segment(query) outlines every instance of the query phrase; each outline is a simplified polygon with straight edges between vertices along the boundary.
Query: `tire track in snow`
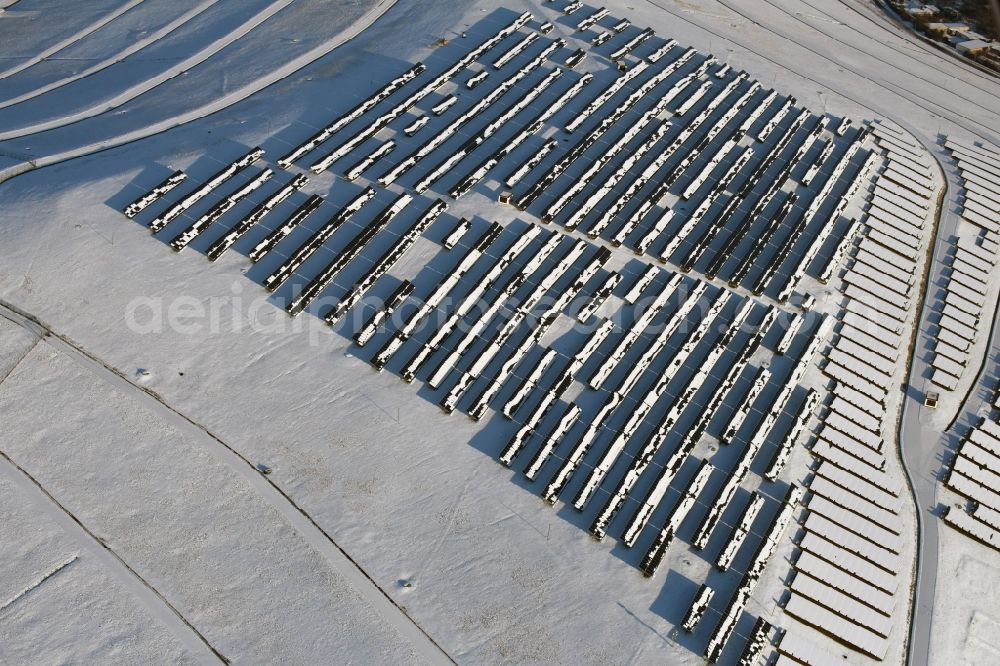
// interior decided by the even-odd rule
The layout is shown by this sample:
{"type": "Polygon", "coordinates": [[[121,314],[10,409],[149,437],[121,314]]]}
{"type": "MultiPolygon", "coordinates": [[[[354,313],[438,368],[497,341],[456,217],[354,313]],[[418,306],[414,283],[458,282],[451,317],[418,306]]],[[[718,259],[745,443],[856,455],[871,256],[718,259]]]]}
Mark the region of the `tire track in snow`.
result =
{"type": "Polygon", "coordinates": [[[67,559],[32,582],[25,588],[9,599],[0,606],[0,613],[2,613],[11,606],[32,593],[47,581],[60,573],[79,559],[79,555],[75,554],[67,559]]]}
{"type": "Polygon", "coordinates": [[[199,65],[246,35],[296,0],[277,0],[235,29],[206,47],[157,75],[146,79],[141,83],[121,91],[116,95],[80,111],[54,119],[0,133],[0,141],[27,136],[43,131],[66,126],[107,112],[125,104],[171,79],[181,75],[199,65]]]}
{"type": "Polygon", "coordinates": [[[55,81],[11,99],[0,101],[0,110],[31,99],[99,72],[123,60],[153,44],[184,25],[217,3],[219,0],[206,0],[200,4],[192,8],[179,17],[142,39],[136,41],[127,48],[98,63],[71,76],[55,81]]]}
{"type": "Polygon", "coordinates": [[[284,79],[334,50],[362,32],[396,4],[396,0],[380,0],[377,5],[338,35],[268,74],[242,88],[190,111],[152,125],[108,139],[58,153],[37,158],[0,170],[0,183],[31,170],[60,163],[76,157],[80,157],[116,147],[155,135],[223,110],[284,79]]]}
{"type": "MultiPolygon", "coordinates": [[[[725,0],[715,0],[720,4],[750,23],[816,56],[877,86],[893,92],[900,97],[921,108],[932,115],[941,115],[924,104],[931,104],[950,116],[946,119],[984,140],[992,142],[996,140],[987,137],[978,131],[969,127],[955,117],[960,118],[989,132],[994,130],[987,125],[924,97],[911,90],[884,80],[876,80],[869,75],[837,59],[821,52],[776,28],[766,25],[756,18],[748,15],[725,0]]],[[[790,15],[787,11],[778,9],[784,14],[802,23],[821,35],[827,36],[817,28],[790,15]]],[[[821,84],[829,89],[856,101],[833,88],[830,84],[821,84]]],[[[881,113],[887,117],[893,117],[889,114],[881,113]]],[[[784,67],[794,72],[789,66],[784,67]]]]}
{"type": "Polygon", "coordinates": [[[130,0],[92,24],[34,56],[15,66],[0,72],[0,80],[9,77],[32,66],[65,48],[97,31],[113,21],[132,8],[140,4],[144,0],[130,0]]]}
{"type": "MultiPolygon", "coordinates": [[[[766,4],[782,14],[831,40],[847,49],[861,53],[877,61],[885,59],[858,45],[848,43],[839,37],[800,18],[798,11],[793,15],[789,10],[777,4],[772,0],[761,0],[766,4]]],[[[942,88],[947,92],[945,85],[926,78],[922,75],[904,68],[896,63],[896,70],[925,84],[932,88],[942,88]]],[[[985,106],[970,99],[964,99],[965,102],[999,118],[1000,114],[992,107],[985,106]]],[[[918,61],[924,67],[934,70],[949,78],[955,78],[954,74],[943,71],[932,65],[918,61]]],[[[996,102],[996,93],[965,83],[967,85],[993,97],[996,102]]],[[[803,1],[804,5],[822,13],[829,17],[823,10],[814,7],[804,0],[796,0],[803,1]]],[[[836,19],[829,18],[825,21],[840,24],[836,19]]],[[[932,104],[941,105],[923,97],[919,97],[932,104]]],[[[907,58],[917,60],[908,54],[900,53],[907,58]]],[[[904,88],[896,83],[896,86],[915,94],[908,88],[904,88]]],[[[853,26],[844,24],[848,28],[853,30],[853,26]]],[[[889,85],[884,80],[882,85],[889,85]]],[[[807,17],[811,15],[801,14],[807,17]]]]}
{"type": "MultiPolygon", "coordinates": [[[[915,130],[902,118],[898,117],[898,110],[887,111],[873,107],[876,101],[866,102],[857,98],[834,82],[822,81],[786,62],[780,61],[765,51],[733,36],[722,34],[711,26],[681,15],[658,0],[645,0],[650,4],[663,10],[667,13],[716,37],[738,46],[748,52],[804,80],[810,81],[872,113],[892,120],[918,138],[920,133],[915,130]]],[[[722,0],[717,0],[744,20],[791,43],[820,58],[873,84],[891,91],[904,100],[922,109],[933,116],[940,116],[940,114],[915,101],[909,95],[901,93],[898,86],[888,86],[873,80],[863,73],[844,65],[828,56],[816,52],[809,47],[791,38],[765,26],[728,5],[722,0]]],[[[953,118],[942,118],[951,122],[983,140],[992,141],[960,121],[953,118]]],[[[975,121],[970,121],[981,127],[985,126],[975,121]]],[[[946,113],[961,115],[945,109],[946,113]]]]}
{"type": "MultiPolygon", "coordinates": [[[[944,52],[933,42],[929,43],[923,39],[915,39],[918,35],[898,23],[892,21],[892,17],[883,13],[879,15],[879,20],[864,13],[847,0],[838,0],[839,5],[862,20],[873,25],[877,30],[888,34],[902,42],[899,51],[904,50],[925,55],[941,63],[945,63],[955,68],[958,72],[950,73],[910,54],[905,54],[912,60],[956,77],[959,72],[994,85],[1000,85],[1000,80],[994,75],[985,75],[975,63],[953,53],[944,52]]],[[[852,23],[858,33],[865,35],[874,41],[882,38],[863,31],[852,23]]],[[[976,84],[964,79],[960,79],[963,83],[988,92],[976,84]]],[[[828,15],[827,11],[819,10],[828,15]]]]}
{"type": "MultiPolygon", "coordinates": [[[[202,663],[229,663],[185,617],[158,591],[79,519],[64,506],[29,473],[8,456],[4,451],[0,450],[0,475],[10,481],[28,497],[68,535],[76,541],[81,550],[103,566],[110,576],[123,585],[146,610],[172,632],[185,647],[202,663]]],[[[5,604],[4,609],[24,596],[78,557],[74,556],[72,560],[42,579],[16,598],[5,604]]],[[[6,315],[0,307],[0,317],[6,315]]]]}
{"type": "MultiPolygon", "coordinates": [[[[254,463],[205,427],[172,407],[154,391],[136,384],[123,373],[56,332],[29,314],[0,299],[0,315],[42,337],[48,345],[72,359],[114,388],[132,397],[142,406],[191,436],[193,441],[201,443],[207,452],[231,469],[281,515],[300,536],[326,559],[332,569],[344,578],[386,623],[411,644],[415,652],[430,664],[454,664],[453,660],[435,640],[420,627],[392,597],[290,496],[272,480],[258,472],[254,463]]],[[[4,452],[0,451],[0,457],[12,463],[4,452]]]]}

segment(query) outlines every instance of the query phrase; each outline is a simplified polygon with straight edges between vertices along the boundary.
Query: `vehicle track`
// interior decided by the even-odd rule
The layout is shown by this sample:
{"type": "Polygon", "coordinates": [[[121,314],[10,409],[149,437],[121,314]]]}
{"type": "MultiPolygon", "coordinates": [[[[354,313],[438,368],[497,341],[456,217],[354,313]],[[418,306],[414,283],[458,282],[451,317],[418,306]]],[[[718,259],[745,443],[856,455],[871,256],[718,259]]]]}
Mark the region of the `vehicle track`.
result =
{"type": "MultiPolygon", "coordinates": [[[[278,512],[303,539],[326,559],[332,569],[350,583],[380,617],[403,638],[409,641],[415,652],[429,664],[450,664],[454,662],[439,644],[417,624],[361,566],[317,523],[315,519],[275,482],[257,471],[255,464],[204,426],[172,407],[156,393],[135,383],[119,370],[95,356],[35,318],[11,304],[0,299],[0,315],[40,336],[54,349],[70,358],[113,387],[133,397],[140,404],[192,437],[192,441],[204,443],[206,451],[231,469],[278,512]]],[[[7,458],[1,451],[0,457],[7,458]]],[[[216,652],[220,659],[226,659],[216,652]]]]}
{"type": "MultiPolygon", "coordinates": [[[[879,31],[893,36],[902,42],[913,47],[921,53],[941,62],[959,66],[960,70],[964,73],[1000,87],[1000,79],[996,76],[987,75],[976,68],[962,57],[955,55],[942,54],[939,50],[919,39],[914,38],[913,33],[903,28],[893,29],[894,25],[899,26],[895,22],[891,22],[891,17],[883,16],[889,22],[877,20],[856,7],[850,0],[839,0],[839,4],[846,10],[856,15],[865,21],[874,25],[879,31]]],[[[825,14],[830,15],[804,0],[805,4],[825,14]]],[[[911,59],[924,64],[930,64],[909,55],[911,59]]],[[[879,38],[868,33],[861,33],[873,39],[879,38]]],[[[964,84],[975,85],[968,81],[963,79],[964,84]]]]}
{"type": "Polygon", "coordinates": [[[134,54],[165,37],[216,4],[219,0],[204,0],[201,4],[197,5],[169,23],[142,39],[135,41],[131,46],[104,60],[82,71],[23,94],[11,99],[0,101],[0,110],[31,99],[81,79],[86,78],[124,60],[134,54]]]}
{"type": "Polygon", "coordinates": [[[201,50],[162,72],[145,80],[141,83],[120,92],[114,96],[90,107],[62,117],[0,133],[0,141],[27,136],[43,131],[66,126],[102,114],[119,107],[154,89],[161,84],[196,67],[249,33],[296,0],[276,0],[271,5],[256,14],[240,26],[201,50]]]}
{"type": "Polygon", "coordinates": [[[927,147],[917,131],[903,120],[875,108],[833,85],[819,80],[801,71],[786,63],[776,60],[766,53],[735,39],[730,35],[722,34],[711,27],[692,20],[676,12],[658,0],[645,0],[650,4],[665,11],[677,18],[721,39],[737,45],[765,61],[769,62],[801,78],[823,87],[850,101],[875,115],[890,118],[923,143],[927,147]]]}
{"type": "Polygon", "coordinates": [[[926,38],[910,29],[900,17],[886,5],[885,0],[870,0],[877,8],[863,6],[859,8],[848,4],[849,0],[838,0],[846,7],[866,20],[890,32],[889,25],[895,26],[899,31],[899,36],[913,45],[922,47],[929,54],[934,54],[944,61],[949,61],[962,65],[967,73],[971,73],[983,79],[992,81],[998,76],[979,64],[965,58],[950,48],[926,38]]]}
{"type": "Polygon", "coordinates": [[[246,86],[242,88],[190,111],[152,125],[108,139],[50,155],[37,157],[32,160],[0,170],[0,183],[31,170],[60,163],[76,157],[80,157],[116,147],[155,135],[223,110],[284,79],[334,50],[359,34],[394,6],[397,0],[380,0],[373,8],[338,35],[246,86]]]}
{"type": "MultiPolygon", "coordinates": [[[[832,40],[850,49],[869,56],[878,60],[883,60],[884,58],[855,44],[849,43],[831,33],[821,29],[804,20],[794,16],[795,19],[826,36],[832,40]]],[[[934,87],[945,87],[941,82],[934,81],[897,65],[895,67],[901,72],[934,87]]],[[[954,74],[922,61],[902,51],[895,51],[911,60],[940,73],[947,77],[952,78],[954,74]]],[[[1000,113],[996,112],[996,107],[988,107],[971,100],[965,101],[980,109],[1000,118],[1000,113]]],[[[835,22],[840,23],[837,19],[821,9],[812,5],[806,0],[797,0],[835,22]]],[[[762,1],[788,16],[793,16],[788,10],[775,3],[774,0],[764,0],[762,1]]],[[[970,83],[965,83],[985,94],[996,97],[998,90],[988,90],[970,83]]]]}
{"type": "Polygon", "coordinates": [[[4,79],[24,70],[97,31],[110,23],[134,7],[140,4],[144,0],[130,0],[92,24],[34,56],[6,70],[0,71],[0,79],[4,79]]]}
{"type": "MultiPolygon", "coordinates": [[[[803,49],[877,86],[887,88],[917,106],[934,115],[942,115],[939,111],[930,108],[924,104],[931,104],[950,116],[948,120],[952,122],[980,138],[993,143],[998,139],[991,138],[955,119],[955,116],[971,123],[991,133],[993,130],[980,122],[947,108],[908,89],[885,81],[879,81],[841,61],[820,52],[800,41],[782,32],[767,25],[737,9],[724,0],[716,0],[721,4],[751,23],[758,26],[776,36],[791,42],[803,49]]],[[[784,10],[779,10],[783,13],[815,31],[825,35],[826,34],[784,10]]],[[[828,84],[822,84],[831,89],[836,90],[828,84]]],[[[881,113],[887,117],[893,117],[889,114],[881,113]]]]}
{"type": "MultiPolygon", "coordinates": [[[[5,451],[0,450],[0,475],[9,480],[23,492],[69,536],[75,541],[82,551],[102,565],[109,575],[119,582],[154,617],[160,620],[201,663],[229,663],[228,659],[212,646],[204,635],[173,605],[104,541],[91,531],[82,521],[55,498],[39,481],[7,455],[5,451]]],[[[36,335],[39,342],[52,340],[44,328],[0,306],[0,315],[36,335]]],[[[19,365],[26,356],[17,361],[19,365]]]]}

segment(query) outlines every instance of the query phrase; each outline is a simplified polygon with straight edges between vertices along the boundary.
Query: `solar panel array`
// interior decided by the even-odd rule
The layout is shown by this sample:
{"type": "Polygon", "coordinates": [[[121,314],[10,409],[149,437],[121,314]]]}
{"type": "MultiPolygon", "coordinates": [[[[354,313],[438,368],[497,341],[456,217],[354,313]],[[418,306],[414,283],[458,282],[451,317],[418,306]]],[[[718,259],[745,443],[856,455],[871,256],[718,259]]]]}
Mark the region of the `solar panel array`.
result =
{"type": "MultiPolygon", "coordinates": [[[[909,589],[905,571],[901,484],[886,471],[885,425],[893,421],[886,404],[906,360],[899,351],[908,348],[908,321],[912,321],[915,276],[922,260],[928,218],[936,192],[930,177],[929,158],[911,136],[889,124],[877,123],[872,129],[885,158],[875,165],[880,170],[868,194],[866,210],[837,256],[845,264],[827,266],[823,279],[839,278],[839,288],[846,300],[835,325],[837,330],[822,367],[831,387],[811,451],[819,462],[810,481],[806,515],[785,612],[807,625],[815,627],[850,648],[879,660],[885,656],[893,628],[904,621],[909,589]]],[[[790,645],[801,646],[801,638],[787,645],[783,639],[778,650],[795,658],[790,645]]]]}
{"type": "Polygon", "coordinates": [[[1000,550],[1000,422],[988,416],[982,418],[978,426],[970,428],[960,442],[954,455],[948,463],[944,482],[946,487],[966,499],[968,503],[963,510],[948,506],[944,508],[943,519],[949,525],[988,546],[1000,550]]]}
{"type": "MultiPolygon", "coordinates": [[[[717,661],[738,634],[734,654],[750,664],[764,651],[772,626],[760,617],[746,636],[737,627],[768,564],[801,509],[802,489],[790,483],[786,463],[808,434],[825,395],[800,383],[838,323],[842,328],[826,367],[837,399],[813,453],[824,461],[823,481],[814,479],[806,527],[811,539],[838,538],[850,511],[874,520],[864,535],[880,535],[882,513],[851,498],[869,483],[892,512],[899,490],[881,470],[882,442],[863,430],[884,415],[883,376],[895,360],[873,341],[872,320],[899,314],[899,299],[871,283],[871,270],[890,270],[899,290],[913,272],[894,230],[911,222],[893,207],[859,209],[858,202],[880,168],[876,191],[894,205],[921,182],[903,135],[842,120],[813,114],[738,70],[597,9],[576,21],[581,2],[563,5],[563,37],[527,12],[483,32],[484,39],[440,67],[415,64],[266,167],[262,149],[254,148],[200,183],[178,171],[126,207],[178,252],[193,244],[215,262],[232,248],[246,253],[290,316],[309,311],[335,326],[351,311],[367,315],[349,334],[377,370],[387,369],[408,382],[419,380],[447,414],[458,410],[477,420],[494,414],[508,434],[497,458],[516,471],[550,504],[562,499],[584,514],[593,537],[616,536],[650,578],[684,541],[714,564],[718,574],[702,586],[681,625],[706,639],[705,657],[717,661]],[[800,298],[797,313],[782,305],[809,280],[827,281],[845,263],[848,306],[838,321],[808,312],[810,298],[800,298]],[[484,195],[512,203],[527,218],[502,223],[450,215],[457,199],[487,206],[484,195]],[[433,227],[441,245],[428,260],[409,253],[433,227]],[[307,194],[315,176],[331,170],[338,176],[329,194],[307,194]],[[641,257],[622,263],[620,245],[641,257]]],[[[802,574],[792,599],[823,596],[835,574],[815,567],[802,574]]],[[[864,564],[824,551],[828,560],[877,578],[864,564]]],[[[869,589],[850,593],[885,606],[869,589]]],[[[799,617],[816,615],[796,600],[799,617]]]]}
{"type": "Polygon", "coordinates": [[[982,329],[991,327],[989,321],[983,321],[985,300],[996,265],[1000,230],[1000,149],[949,138],[945,142],[957,164],[962,181],[962,224],[953,240],[953,249],[950,257],[951,271],[945,284],[945,295],[941,303],[932,362],[934,384],[946,390],[955,390],[969,362],[971,350],[982,329]]]}

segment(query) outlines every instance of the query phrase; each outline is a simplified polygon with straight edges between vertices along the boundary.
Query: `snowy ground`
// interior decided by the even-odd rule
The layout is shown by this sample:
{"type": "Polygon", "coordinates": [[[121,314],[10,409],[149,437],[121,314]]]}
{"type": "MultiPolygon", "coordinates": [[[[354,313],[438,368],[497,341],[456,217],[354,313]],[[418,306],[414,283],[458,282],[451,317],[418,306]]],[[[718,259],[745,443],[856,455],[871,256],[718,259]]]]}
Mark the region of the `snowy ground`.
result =
{"type": "MultiPolygon", "coordinates": [[[[52,89],[0,111],[0,169],[59,162],[0,185],[0,298],[68,339],[42,340],[18,314],[0,310],[0,512],[1,554],[0,657],[9,661],[203,660],[212,648],[235,662],[314,661],[339,653],[358,663],[451,659],[463,663],[700,663],[701,644],[675,629],[709,566],[701,556],[674,553],[666,573],[652,583],[639,575],[629,554],[609,540],[597,545],[571,507],[548,508],[494,459],[511,426],[443,415],[430,398],[354,356],[348,341],[311,316],[288,320],[245,275],[250,263],[235,252],[211,266],[191,250],[178,256],[116,210],[177,167],[210,174],[222,159],[259,143],[274,158],[413,62],[455,52],[431,46],[442,36],[461,46],[460,32],[491,18],[498,7],[557,19],[549,5],[521,0],[472,2],[253,2],[254,11],[275,13],[241,36],[253,12],[217,3],[56,3],[22,0],[0,14],[0,92],[8,99],[52,89]],[[153,34],[203,7],[160,42],[110,65],[138,28],[153,34]],[[26,67],[34,55],[66,41],[70,60],[52,58],[26,67]],[[143,330],[152,307],[166,322],[153,333],[143,330]],[[91,34],[96,25],[130,4],[137,5],[91,34]],[[260,462],[275,470],[265,479],[251,469],[260,462]],[[107,69],[68,81],[97,63],[107,69]]],[[[873,4],[864,1],[616,2],[611,12],[725,60],[810,107],[856,118],[889,117],[912,132],[941,160],[940,133],[995,141],[1000,127],[999,83],[892,29],[873,4]]],[[[937,587],[931,663],[984,663],[997,656],[975,636],[996,634],[996,595],[969,594],[997,562],[993,552],[943,529],[938,579],[963,581],[937,587]]],[[[773,564],[750,612],[774,612],[785,568],[773,564]]],[[[426,240],[406,257],[411,269],[434,256],[438,248],[426,240]]],[[[326,194],[334,188],[330,175],[312,180],[307,191],[326,194]]],[[[809,457],[798,451],[789,468],[802,470],[809,457]]],[[[902,637],[890,661],[902,661],[902,637]]]]}

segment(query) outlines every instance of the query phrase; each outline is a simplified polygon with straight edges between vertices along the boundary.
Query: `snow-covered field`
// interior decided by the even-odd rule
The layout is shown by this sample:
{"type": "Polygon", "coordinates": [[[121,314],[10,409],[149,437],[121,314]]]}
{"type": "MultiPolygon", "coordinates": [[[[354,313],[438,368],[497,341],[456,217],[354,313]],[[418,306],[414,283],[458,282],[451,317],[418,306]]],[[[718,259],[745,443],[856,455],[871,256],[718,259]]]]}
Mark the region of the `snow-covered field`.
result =
{"type": "MultiPolygon", "coordinates": [[[[720,540],[702,552],[677,541],[652,581],[638,573],[640,556],[612,537],[597,543],[587,532],[593,515],[538,499],[539,486],[495,461],[518,427],[493,412],[478,423],[437,407],[443,392],[398,380],[399,362],[379,374],[367,362],[386,337],[361,350],[349,338],[363,321],[359,308],[333,330],[310,312],[291,319],[282,311],[289,287],[269,295],[259,284],[289,251],[255,265],[243,255],[262,235],[259,229],[214,263],[206,262],[204,238],[178,255],[145,228],[150,214],[129,221],[120,211],[178,168],[200,182],[255,145],[264,148],[268,165],[419,60],[436,74],[525,10],[556,26],[544,39],[581,39],[573,27],[599,5],[562,16],[563,2],[471,0],[177,2],[108,0],[83,3],[19,0],[0,12],[0,566],[0,662],[195,661],[347,663],[700,663],[709,635],[750,557],[746,551],[728,573],[711,568],[720,540]],[[704,581],[721,590],[693,635],[678,627],[704,581]]],[[[871,1],[612,1],[604,28],[628,17],[630,37],[646,26],[731,66],[815,112],[861,121],[887,118],[915,137],[936,160],[947,160],[942,135],[998,143],[1000,83],[928,47],[894,26],[871,1]]],[[[887,401],[886,472],[904,488],[899,582],[884,662],[934,663],[989,663],[1000,607],[981,585],[996,578],[997,553],[942,526],[928,604],[934,609],[930,637],[907,645],[911,583],[917,554],[914,513],[938,520],[908,492],[898,450],[896,414],[907,399],[894,393],[887,401]]],[[[496,219],[513,237],[536,223],[531,213],[495,204],[502,175],[544,143],[538,136],[430,228],[391,272],[427,290],[449,271],[471,240],[445,252],[439,244],[460,216],[472,218],[473,237],[496,219]]],[[[839,662],[873,661],[782,612],[797,526],[784,533],[721,661],[734,664],[759,616],[839,662]]],[[[938,413],[909,411],[923,426],[912,447],[927,452],[928,464],[909,473],[934,485],[941,432],[964,399],[946,395],[938,413]]],[[[411,139],[402,135],[382,166],[396,164],[464,108],[508,75],[489,67],[497,51],[481,59],[491,74],[474,92],[450,83],[461,102],[411,139]]],[[[798,444],[777,485],[762,482],[756,467],[739,498],[760,489],[772,516],[788,483],[803,483],[813,458],[798,444]]],[[[309,179],[302,192],[324,196],[330,214],[360,190],[339,177],[364,151],[309,179]]],[[[649,261],[622,247],[605,267],[626,277],[601,313],[613,313],[649,261]]],[[[947,238],[959,226],[955,173],[934,175],[936,188],[948,183],[936,237],[947,238]]],[[[841,294],[807,279],[818,312],[837,313],[841,294]]],[[[605,56],[590,54],[577,71],[592,71],[603,86],[618,75],[605,56]]],[[[565,316],[544,337],[563,353],[577,341],[565,316]]],[[[909,377],[915,405],[930,388],[925,362],[909,377]]],[[[784,373],[794,360],[767,353],[753,357],[784,373]]],[[[570,393],[592,412],[599,405],[577,385],[570,393]]],[[[357,266],[334,281],[344,291],[361,273],[357,266]]],[[[801,385],[816,388],[824,379],[813,367],[801,385]]],[[[384,189],[369,207],[380,209],[394,198],[384,189]]],[[[738,505],[722,521],[727,529],[740,517],[738,505]]],[[[714,440],[697,449],[706,458],[715,453],[714,440]]],[[[419,106],[426,110],[444,97],[437,92],[419,106]]],[[[383,280],[376,292],[386,297],[395,284],[383,280]]],[[[775,304],[771,291],[755,303],[775,304]]]]}

